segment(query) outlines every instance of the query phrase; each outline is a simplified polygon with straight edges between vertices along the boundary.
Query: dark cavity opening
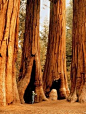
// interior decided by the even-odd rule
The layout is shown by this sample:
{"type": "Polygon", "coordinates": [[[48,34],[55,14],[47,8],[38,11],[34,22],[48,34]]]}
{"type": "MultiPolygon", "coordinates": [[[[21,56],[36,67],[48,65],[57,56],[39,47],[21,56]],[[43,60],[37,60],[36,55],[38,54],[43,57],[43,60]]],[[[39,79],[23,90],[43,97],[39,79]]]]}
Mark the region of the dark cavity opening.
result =
{"type": "Polygon", "coordinates": [[[0,52],[0,57],[2,57],[1,53],[0,52]]]}
{"type": "Polygon", "coordinates": [[[61,81],[59,78],[58,80],[54,80],[51,87],[51,90],[54,89],[58,90],[57,91],[58,99],[60,99],[59,90],[60,89],[61,81]]]}
{"type": "Polygon", "coordinates": [[[35,80],[35,62],[34,60],[33,64],[31,76],[30,82],[27,87],[25,91],[24,97],[25,103],[31,104],[32,102],[32,91],[35,91],[35,84],[34,86],[35,80]]]}

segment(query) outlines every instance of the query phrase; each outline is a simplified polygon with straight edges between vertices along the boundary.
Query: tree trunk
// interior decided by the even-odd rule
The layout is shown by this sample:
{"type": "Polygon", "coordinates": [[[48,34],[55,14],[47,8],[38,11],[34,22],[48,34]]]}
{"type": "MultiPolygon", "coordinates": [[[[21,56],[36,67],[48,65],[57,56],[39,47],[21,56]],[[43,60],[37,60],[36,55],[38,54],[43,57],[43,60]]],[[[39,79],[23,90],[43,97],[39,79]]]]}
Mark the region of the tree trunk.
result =
{"type": "Polygon", "coordinates": [[[82,102],[86,102],[86,7],[85,3],[86,5],[86,0],[82,0],[76,1],[78,0],[73,0],[73,30],[72,45],[72,57],[71,72],[71,92],[68,98],[68,101],[74,102],[77,101],[82,102]]]}
{"type": "Polygon", "coordinates": [[[26,102],[27,103],[31,103],[31,92],[34,91],[37,95],[35,99],[35,102],[38,102],[42,100],[46,99],[43,91],[42,82],[41,68],[40,63],[40,55],[39,38],[39,23],[40,7],[40,0],[27,0],[26,13],[26,18],[25,29],[24,44],[23,48],[22,59],[20,73],[18,84],[18,89],[21,102],[22,103],[26,102]]]}
{"type": "Polygon", "coordinates": [[[66,28],[65,23],[65,0],[57,0],[59,1],[53,0],[55,1],[51,2],[50,16],[50,20],[49,37],[48,42],[47,57],[45,65],[44,73],[43,77],[44,85],[44,89],[46,96],[49,96],[49,94],[52,88],[53,89],[57,89],[58,93],[58,97],[61,98],[66,98],[66,97],[69,93],[67,82],[66,67],[66,46],[65,42],[66,44],[65,31],[66,28]],[[58,87],[52,87],[55,80],[58,80],[58,84],[56,86],[58,87]]]}
{"type": "Polygon", "coordinates": [[[0,3],[0,21],[1,19],[0,24],[0,105],[2,106],[6,106],[4,105],[9,104],[19,102],[19,98],[17,89],[16,80],[16,72],[15,65],[16,57],[18,38],[18,25],[19,17],[18,19],[19,11],[20,0],[8,0],[10,1],[6,0],[4,1],[2,0],[0,3]]]}

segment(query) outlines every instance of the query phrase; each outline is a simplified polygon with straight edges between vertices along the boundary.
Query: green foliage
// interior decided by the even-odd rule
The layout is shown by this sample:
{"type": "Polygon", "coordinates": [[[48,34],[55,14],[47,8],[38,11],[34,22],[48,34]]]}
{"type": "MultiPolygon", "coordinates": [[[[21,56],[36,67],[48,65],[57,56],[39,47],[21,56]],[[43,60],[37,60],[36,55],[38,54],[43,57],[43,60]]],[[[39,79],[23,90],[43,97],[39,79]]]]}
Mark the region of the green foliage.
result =
{"type": "Polygon", "coordinates": [[[19,35],[18,44],[18,48],[17,59],[16,64],[17,72],[16,73],[18,79],[20,67],[21,66],[21,62],[22,50],[24,37],[25,27],[25,22],[26,8],[26,0],[21,0],[20,2],[20,6],[19,19],[19,35]]]}
{"type": "Polygon", "coordinates": [[[70,0],[70,5],[67,7],[66,12],[66,54],[67,68],[68,81],[69,89],[71,84],[70,79],[70,68],[72,57],[72,32],[73,18],[73,4],[72,0],[70,0]]]}
{"type": "Polygon", "coordinates": [[[70,0],[70,5],[67,7],[66,12],[66,52],[67,66],[67,71],[70,71],[70,67],[72,56],[72,27],[73,23],[72,25],[73,17],[73,4],[72,0],[70,0]]]}
{"type": "Polygon", "coordinates": [[[40,55],[41,63],[42,71],[44,71],[44,67],[46,58],[47,47],[48,39],[49,27],[48,29],[49,24],[48,26],[48,20],[45,18],[43,25],[43,28],[40,32],[40,55]]]}
{"type": "Polygon", "coordinates": [[[26,9],[26,0],[21,0],[20,3],[20,7],[19,20],[20,20],[19,25],[19,45],[22,46],[23,46],[24,35],[25,29],[25,23],[26,9]]]}

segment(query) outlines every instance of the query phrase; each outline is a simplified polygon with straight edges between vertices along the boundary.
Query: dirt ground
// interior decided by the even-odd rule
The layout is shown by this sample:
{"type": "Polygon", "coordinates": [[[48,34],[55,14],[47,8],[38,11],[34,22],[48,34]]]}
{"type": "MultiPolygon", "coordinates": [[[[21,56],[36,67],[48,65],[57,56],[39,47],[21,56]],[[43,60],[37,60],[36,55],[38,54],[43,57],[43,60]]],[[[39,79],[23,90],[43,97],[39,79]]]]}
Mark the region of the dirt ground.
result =
{"type": "Polygon", "coordinates": [[[0,114],[86,114],[86,103],[83,104],[79,103],[75,102],[77,103],[70,103],[65,100],[50,101],[49,99],[49,101],[45,101],[40,103],[30,104],[23,104],[11,105],[4,107],[0,107],[0,114]]]}

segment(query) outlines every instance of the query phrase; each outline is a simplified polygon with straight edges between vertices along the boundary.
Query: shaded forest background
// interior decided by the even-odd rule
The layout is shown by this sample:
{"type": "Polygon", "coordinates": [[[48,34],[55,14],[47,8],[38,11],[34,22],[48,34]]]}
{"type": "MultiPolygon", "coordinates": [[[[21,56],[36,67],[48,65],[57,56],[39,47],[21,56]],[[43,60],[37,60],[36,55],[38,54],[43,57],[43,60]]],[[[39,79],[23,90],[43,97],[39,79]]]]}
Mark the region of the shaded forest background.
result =
{"type": "MultiPolygon", "coordinates": [[[[67,64],[67,74],[69,86],[70,89],[70,69],[71,65],[70,67],[72,55],[72,28],[73,12],[73,5],[72,0],[70,0],[70,2],[69,6],[66,7],[66,58],[67,62],[66,60],[67,64]]],[[[21,62],[22,50],[24,37],[25,27],[25,23],[26,7],[26,0],[21,0],[20,4],[20,8],[19,21],[20,19],[19,28],[19,32],[18,47],[17,60],[16,64],[17,70],[16,76],[17,74],[17,78],[18,80],[19,73],[21,62]]],[[[46,58],[46,54],[47,48],[48,38],[49,28],[48,21],[47,17],[46,17],[42,25],[43,25],[42,28],[43,28],[40,32],[40,49],[41,65],[42,72],[43,74],[45,62],[46,58]]]]}

